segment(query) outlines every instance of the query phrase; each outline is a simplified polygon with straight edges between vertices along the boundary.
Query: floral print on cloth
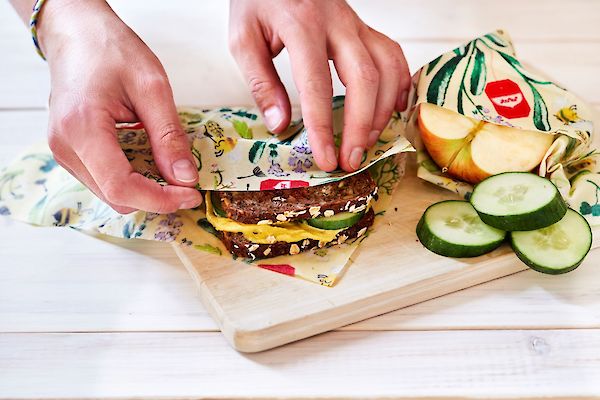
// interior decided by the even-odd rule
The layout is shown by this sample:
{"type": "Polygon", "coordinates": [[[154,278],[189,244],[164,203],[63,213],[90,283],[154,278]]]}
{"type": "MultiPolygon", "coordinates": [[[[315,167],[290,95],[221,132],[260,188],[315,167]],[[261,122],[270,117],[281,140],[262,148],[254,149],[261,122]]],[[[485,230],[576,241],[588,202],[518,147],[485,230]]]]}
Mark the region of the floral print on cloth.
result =
{"type": "Polygon", "coordinates": [[[420,69],[413,79],[414,85],[410,95],[411,107],[403,117],[408,120],[407,133],[417,148],[418,177],[468,198],[473,189],[471,185],[443,173],[427,153],[417,134],[416,108],[419,104],[426,102],[438,105],[469,117],[496,124],[554,135],[554,140],[537,171],[540,176],[546,176],[553,181],[570,206],[585,216],[592,225],[600,225],[600,178],[599,153],[595,150],[594,123],[598,124],[598,114],[582,99],[523,64],[517,59],[513,45],[509,37],[504,31],[498,30],[475,39],[460,47],[441,55],[420,69]]]}
{"type": "MultiPolygon", "coordinates": [[[[268,131],[255,110],[223,107],[215,110],[181,109],[179,114],[189,138],[198,169],[199,177],[198,190],[213,190],[252,191],[291,187],[320,185],[352,175],[339,170],[329,173],[321,171],[315,163],[308,141],[308,134],[301,119],[293,121],[285,133],[275,136],[268,131]]],[[[135,169],[145,175],[162,182],[157,170],[151,158],[151,152],[142,124],[120,124],[118,132],[124,150],[135,169]]],[[[361,167],[355,174],[367,169],[378,161],[401,152],[412,150],[411,144],[401,135],[394,133],[381,140],[364,155],[361,167]]],[[[333,98],[334,138],[339,145],[342,133],[344,96],[333,98]]]]}
{"type": "MultiPolygon", "coordinates": [[[[206,219],[204,207],[163,215],[140,211],[125,215],[118,214],[57,164],[53,158],[47,144],[43,143],[29,149],[12,164],[0,172],[0,214],[40,226],[67,226],[78,230],[103,234],[126,239],[143,239],[174,243],[206,252],[207,262],[219,263],[220,257],[232,257],[217,237],[213,228],[206,219]]],[[[301,119],[295,121],[284,136],[275,137],[267,131],[255,110],[242,108],[222,108],[211,110],[187,108],[180,110],[179,115],[190,140],[200,176],[199,189],[236,190],[259,190],[321,184],[348,176],[338,171],[330,174],[317,170],[301,119]]],[[[300,278],[330,287],[342,273],[356,247],[368,236],[368,232],[360,238],[329,248],[316,249],[293,256],[283,256],[265,260],[241,260],[269,270],[300,278]]],[[[379,225],[393,191],[403,174],[405,152],[414,150],[402,134],[406,122],[395,114],[375,147],[365,154],[362,170],[368,168],[380,187],[378,200],[373,206],[377,215],[374,230],[379,225]]],[[[140,123],[119,126],[117,136],[127,157],[137,171],[165,185],[155,166],[147,137],[140,123]]],[[[335,133],[339,143],[343,110],[343,98],[335,98],[333,103],[335,120],[335,133]]]]}

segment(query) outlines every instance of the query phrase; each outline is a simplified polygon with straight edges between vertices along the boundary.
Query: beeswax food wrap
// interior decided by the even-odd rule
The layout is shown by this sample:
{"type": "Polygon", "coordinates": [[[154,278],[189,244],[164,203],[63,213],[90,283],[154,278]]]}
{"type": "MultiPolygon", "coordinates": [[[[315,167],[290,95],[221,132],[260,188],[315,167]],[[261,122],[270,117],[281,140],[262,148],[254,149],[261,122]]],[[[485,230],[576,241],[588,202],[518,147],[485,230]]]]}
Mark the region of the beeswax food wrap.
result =
{"type": "MultiPolygon", "coordinates": [[[[176,243],[194,248],[207,253],[208,262],[218,262],[218,256],[232,257],[215,235],[214,229],[206,220],[203,206],[193,210],[183,210],[165,215],[143,212],[120,215],[94,196],[88,189],[56,164],[45,142],[30,149],[14,163],[0,172],[0,213],[37,225],[50,226],[67,226],[78,230],[94,232],[127,239],[144,239],[176,243]]],[[[316,167],[302,121],[295,120],[284,135],[275,137],[267,131],[256,110],[243,108],[198,109],[186,108],[179,111],[180,119],[189,138],[198,169],[199,179],[198,190],[264,190],[316,185],[340,179],[348,175],[342,172],[324,173],[316,167]]],[[[360,171],[369,169],[379,187],[379,198],[373,206],[376,213],[375,230],[393,191],[403,174],[404,158],[401,153],[414,150],[402,134],[405,123],[396,114],[378,142],[364,157],[360,171]]],[[[334,247],[316,249],[293,256],[285,256],[259,261],[243,260],[261,267],[329,286],[333,285],[347,264],[351,254],[368,234],[334,247]]],[[[137,171],[164,184],[154,164],[150,146],[142,125],[138,124],[119,125],[117,136],[127,157],[137,171]]],[[[342,127],[344,98],[340,97],[333,100],[335,141],[339,144],[342,127]]]]}
{"type": "Polygon", "coordinates": [[[536,172],[552,180],[570,206],[585,216],[592,225],[600,225],[600,170],[598,154],[593,143],[594,123],[594,110],[584,101],[566,89],[523,64],[517,59],[512,42],[505,32],[498,30],[475,39],[460,47],[441,55],[420,69],[415,76],[411,100],[412,107],[405,116],[409,121],[407,128],[408,135],[413,136],[417,149],[418,177],[468,198],[473,189],[471,185],[443,173],[427,153],[417,134],[417,115],[418,105],[425,102],[434,104],[475,119],[505,126],[552,135],[554,139],[536,172]]]}

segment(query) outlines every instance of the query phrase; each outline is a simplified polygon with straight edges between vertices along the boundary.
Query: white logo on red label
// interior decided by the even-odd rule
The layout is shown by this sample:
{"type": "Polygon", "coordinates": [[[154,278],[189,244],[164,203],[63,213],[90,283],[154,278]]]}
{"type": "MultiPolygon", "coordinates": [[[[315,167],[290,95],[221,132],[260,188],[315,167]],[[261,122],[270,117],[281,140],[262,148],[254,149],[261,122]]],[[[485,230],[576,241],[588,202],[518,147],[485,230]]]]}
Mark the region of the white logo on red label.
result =
{"type": "Polygon", "coordinates": [[[278,183],[272,188],[277,189],[289,189],[291,186],[291,182],[289,181],[282,181],[278,183]]]}
{"type": "Polygon", "coordinates": [[[492,98],[491,100],[496,104],[502,106],[513,108],[519,105],[523,100],[523,96],[519,93],[520,94],[501,96],[492,98]]]}
{"type": "Polygon", "coordinates": [[[260,190],[269,190],[286,189],[290,189],[309,186],[308,182],[300,180],[284,180],[269,179],[261,181],[260,186],[260,190]]]}
{"type": "Polygon", "coordinates": [[[490,82],[485,86],[485,92],[498,114],[508,119],[521,118],[529,116],[531,109],[518,84],[508,79],[490,82]]]}

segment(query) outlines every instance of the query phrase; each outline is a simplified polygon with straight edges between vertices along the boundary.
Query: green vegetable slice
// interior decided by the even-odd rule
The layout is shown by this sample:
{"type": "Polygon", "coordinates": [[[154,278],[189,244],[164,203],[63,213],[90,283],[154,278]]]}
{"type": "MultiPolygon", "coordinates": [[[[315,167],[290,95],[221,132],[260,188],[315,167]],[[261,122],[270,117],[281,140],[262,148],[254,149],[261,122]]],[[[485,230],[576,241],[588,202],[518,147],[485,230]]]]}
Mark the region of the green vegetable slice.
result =
{"type": "Polygon", "coordinates": [[[475,257],[489,252],[500,246],[506,237],[506,232],[486,225],[481,219],[471,204],[466,201],[450,200],[434,204],[426,209],[417,226],[416,233],[422,244],[432,252],[449,257],[475,257]]]}
{"type": "Polygon", "coordinates": [[[562,274],[573,270],[579,266],[591,249],[592,241],[592,231],[586,219],[574,210],[569,209],[560,221],[548,227],[532,231],[513,232],[510,234],[512,247],[519,258],[532,269],[547,274],[562,274]]]}
{"type": "Polygon", "coordinates": [[[540,229],[551,225],[561,220],[567,211],[568,207],[554,184],[549,180],[529,172],[508,172],[489,177],[481,182],[476,186],[470,199],[471,203],[485,223],[493,227],[507,231],[526,231],[540,229]]]}
{"type": "Polygon", "coordinates": [[[334,230],[345,229],[350,227],[354,225],[363,217],[364,213],[357,213],[343,212],[334,215],[330,217],[320,217],[306,220],[308,224],[316,228],[327,230],[334,230]]]}

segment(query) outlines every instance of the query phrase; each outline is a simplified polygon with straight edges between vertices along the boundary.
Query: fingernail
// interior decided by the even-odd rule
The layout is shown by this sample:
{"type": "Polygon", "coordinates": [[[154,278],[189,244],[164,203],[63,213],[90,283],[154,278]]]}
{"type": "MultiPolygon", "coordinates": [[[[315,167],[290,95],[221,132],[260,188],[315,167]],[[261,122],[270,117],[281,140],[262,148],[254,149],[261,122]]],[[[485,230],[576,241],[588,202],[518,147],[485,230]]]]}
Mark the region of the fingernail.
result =
{"type": "Polygon", "coordinates": [[[276,106],[272,106],[264,111],[264,117],[267,128],[272,131],[278,128],[281,123],[283,119],[283,114],[280,109],[280,108],[276,106]]]}
{"type": "Polygon", "coordinates": [[[337,157],[335,147],[336,146],[330,145],[326,147],[325,153],[326,159],[331,166],[331,170],[335,169],[337,166],[337,157]]]}
{"type": "Polygon", "coordinates": [[[364,150],[362,147],[356,147],[351,151],[350,156],[348,161],[351,168],[355,170],[359,168],[362,161],[364,150]]]}
{"type": "Polygon", "coordinates": [[[373,146],[377,141],[379,137],[381,132],[377,130],[373,130],[369,135],[368,142],[369,142],[369,146],[373,146]]]}
{"type": "Polygon", "coordinates": [[[173,173],[175,178],[179,181],[185,183],[190,183],[196,181],[198,177],[198,172],[195,166],[187,159],[182,159],[175,161],[172,165],[173,173]]]}
{"type": "Polygon", "coordinates": [[[196,207],[198,206],[202,203],[201,199],[200,201],[196,200],[192,200],[190,201],[186,201],[180,204],[179,208],[182,209],[191,209],[196,207]]]}
{"type": "Polygon", "coordinates": [[[398,111],[402,111],[406,110],[407,106],[408,92],[409,91],[405,90],[401,93],[400,98],[400,105],[401,109],[398,111]]]}

